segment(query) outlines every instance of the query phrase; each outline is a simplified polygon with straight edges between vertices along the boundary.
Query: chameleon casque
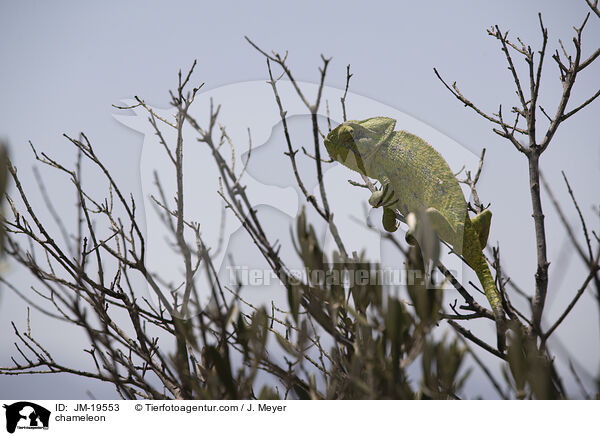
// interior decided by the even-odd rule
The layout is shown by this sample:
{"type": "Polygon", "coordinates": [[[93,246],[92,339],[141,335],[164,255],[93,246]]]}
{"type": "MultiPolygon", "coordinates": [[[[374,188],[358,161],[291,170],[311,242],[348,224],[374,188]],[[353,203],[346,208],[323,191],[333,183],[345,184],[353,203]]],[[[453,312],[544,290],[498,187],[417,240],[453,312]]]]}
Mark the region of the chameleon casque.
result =
{"type": "MultiPolygon", "coordinates": [[[[418,216],[425,212],[432,228],[437,232],[438,236],[452,247],[475,272],[483,288],[496,319],[499,349],[504,349],[504,313],[500,295],[482,250],[486,247],[492,213],[487,209],[471,218],[459,183],[444,158],[432,147],[422,139],[406,131],[394,131],[396,120],[384,117],[376,117],[358,121],[348,121],[341,124],[329,133],[323,142],[331,158],[347,167],[381,183],[382,189],[374,192],[369,200],[372,207],[384,207],[383,224],[386,231],[393,232],[398,228],[396,210],[405,218],[412,213],[418,216]]],[[[409,231],[407,242],[416,244],[409,231]]]]}

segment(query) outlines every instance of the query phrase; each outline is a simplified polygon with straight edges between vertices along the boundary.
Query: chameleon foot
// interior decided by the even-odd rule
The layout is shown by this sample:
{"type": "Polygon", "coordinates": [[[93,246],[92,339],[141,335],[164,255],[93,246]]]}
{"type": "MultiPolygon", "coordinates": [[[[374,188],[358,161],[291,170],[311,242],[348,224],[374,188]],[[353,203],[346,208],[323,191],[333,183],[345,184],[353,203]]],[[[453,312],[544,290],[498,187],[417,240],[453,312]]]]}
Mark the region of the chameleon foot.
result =
{"type": "Polygon", "coordinates": [[[373,208],[384,207],[392,209],[394,205],[398,202],[398,199],[394,198],[394,191],[390,189],[390,186],[387,182],[383,187],[383,188],[372,193],[371,197],[368,199],[369,203],[373,208]]]}

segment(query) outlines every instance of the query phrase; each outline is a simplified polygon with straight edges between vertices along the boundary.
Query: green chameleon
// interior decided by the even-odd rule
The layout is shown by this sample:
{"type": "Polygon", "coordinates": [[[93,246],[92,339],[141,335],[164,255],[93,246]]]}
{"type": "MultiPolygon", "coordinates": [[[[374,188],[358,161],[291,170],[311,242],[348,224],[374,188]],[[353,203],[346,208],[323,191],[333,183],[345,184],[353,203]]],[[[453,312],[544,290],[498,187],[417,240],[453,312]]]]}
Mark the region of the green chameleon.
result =
{"type": "MultiPolygon", "coordinates": [[[[486,209],[471,219],[468,214],[467,205],[457,179],[444,159],[436,150],[419,137],[405,131],[394,131],[396,120],[384,117],[375,117],[360,121],[348,121],[338,126],[328,134],[323,142],[331,158],[347,167],[381,183],[382,189],[374,192],[369,200],[372,207],[384,207],[383,224],[386,231],[393,232],[398,228],[396,210],[405,218],[411,213],[417,216],[425,212],[431,226],[437,233],[475,272],[482,286],[496,319],[499,349],[504,349],[504,313],[500,295],[482,250],[486,247],[492,213],[486,209]]],[[[406,241],[414,245],[416,241],[409,231],[406,241]]]]}

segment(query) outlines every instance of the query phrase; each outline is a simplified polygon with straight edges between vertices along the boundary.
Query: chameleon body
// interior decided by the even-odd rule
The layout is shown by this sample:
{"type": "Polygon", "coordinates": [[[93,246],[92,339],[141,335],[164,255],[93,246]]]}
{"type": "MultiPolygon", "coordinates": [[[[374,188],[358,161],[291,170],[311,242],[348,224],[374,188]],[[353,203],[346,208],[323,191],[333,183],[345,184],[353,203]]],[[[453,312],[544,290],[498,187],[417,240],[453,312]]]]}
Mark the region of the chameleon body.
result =
{"type": "MultiPolygon", "coordinates": [[[[406,218],[411,212],[418,216],[425,211],[432,227],[475,272],[482,286],[494,314],[498,327],[499,347],[503,347],[504,339],[503,327],[504,315],[500,295],[482,250],[486,247],[492,213],[486,209],[473,218],[469,217],[467,205],[457,179],[444,159],[437,151],[422,139],[406,131],[394,131],[396,120],[384,117],[375,117],[360,121],[348,121],[338,126],[326,136],[324,143],[331,158],[354,170],[380,182],[383,188],[373,193],[369,201],[372,207],[384,207],[383,222],[386,231],[397,230],[396,211],[406,218]]],[[[413,242],[409,234],[406,241],[413,242]]]]}

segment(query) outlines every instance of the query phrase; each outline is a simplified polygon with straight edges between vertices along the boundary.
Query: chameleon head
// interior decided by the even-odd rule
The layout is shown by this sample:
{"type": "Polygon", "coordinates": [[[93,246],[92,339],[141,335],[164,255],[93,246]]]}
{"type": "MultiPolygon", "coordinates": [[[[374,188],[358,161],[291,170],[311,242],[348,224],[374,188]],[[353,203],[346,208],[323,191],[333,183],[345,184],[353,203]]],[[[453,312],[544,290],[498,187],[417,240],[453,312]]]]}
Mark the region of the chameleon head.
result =
{"type": "Polygon", "coordinates": [[[341,124],[329,133],[324,141],[325,146],[331,158],[341,163],[351,169],[367,175],[368,160],[378,148],[393,132],[396,121],[390,118],[382,117],[374,117],[360,121],[348,121],[341,124]]]}

